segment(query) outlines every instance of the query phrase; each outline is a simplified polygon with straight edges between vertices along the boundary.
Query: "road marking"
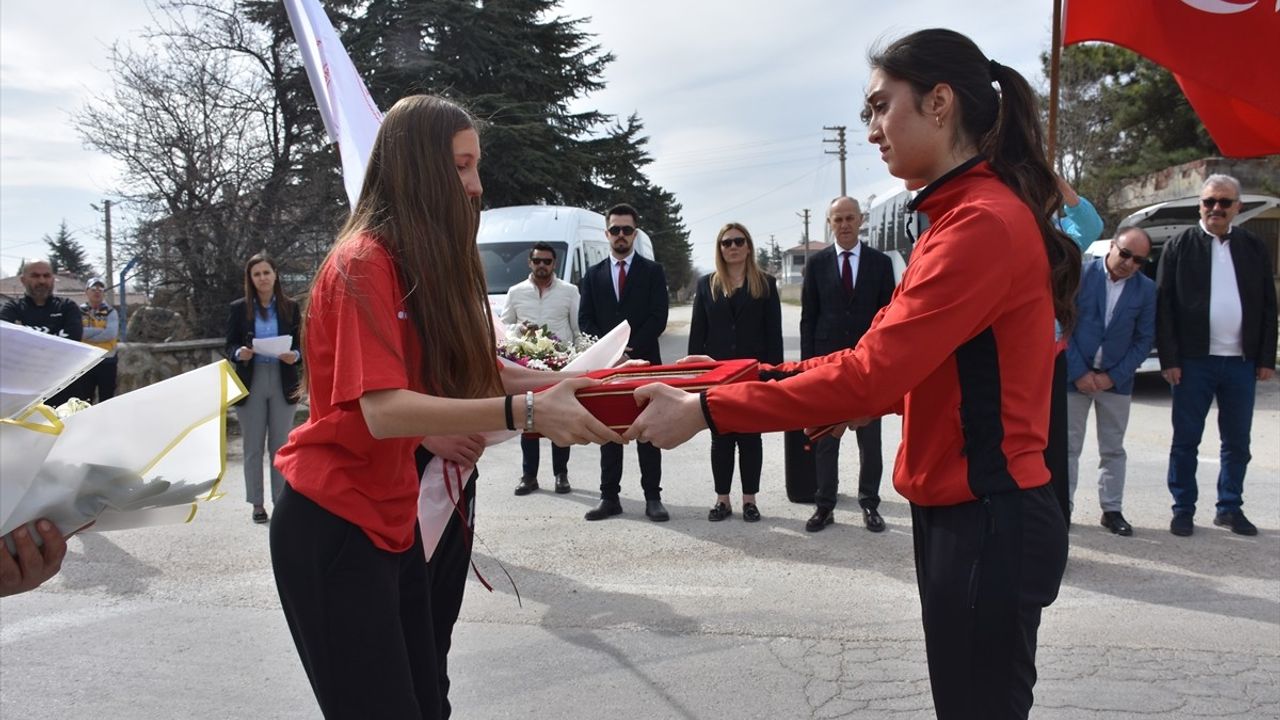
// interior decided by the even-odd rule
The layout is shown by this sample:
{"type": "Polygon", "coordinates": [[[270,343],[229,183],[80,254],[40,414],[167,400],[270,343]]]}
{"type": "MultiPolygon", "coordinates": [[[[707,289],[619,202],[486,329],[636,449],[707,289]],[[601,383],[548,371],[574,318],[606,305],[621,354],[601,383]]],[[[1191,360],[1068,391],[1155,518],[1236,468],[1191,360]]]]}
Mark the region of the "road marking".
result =
{"type": "Polygon", "coordinates": [[[119,607],[109,608],[92,607],[73,611],[65,611],[25,618],[14,622],[5,622],[0,628],[0,646],[7,645],[33,637],[89,625],[111,618],[117,618],[138,611],[119,607]]]}
{"type": "Polygon", "coordinates": [[[616,583],[599,583],[587,582],[583,584],[597,591],[632,595],[653,596],[706,597],[745,598],[751,593],[750,588],[714,586],[666,585],[651,585],[616,583]]]}

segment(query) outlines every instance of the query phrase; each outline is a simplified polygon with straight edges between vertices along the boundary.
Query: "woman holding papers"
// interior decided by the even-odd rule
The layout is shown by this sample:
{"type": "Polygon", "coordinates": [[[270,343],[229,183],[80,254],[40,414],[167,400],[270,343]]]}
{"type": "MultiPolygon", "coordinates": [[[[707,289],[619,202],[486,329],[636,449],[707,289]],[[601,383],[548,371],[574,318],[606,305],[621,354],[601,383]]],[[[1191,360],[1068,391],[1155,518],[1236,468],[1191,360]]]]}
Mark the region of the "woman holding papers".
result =
{"type": "MultiPolygon", "coordinates": [[[[237,374],[250,394],[235,407],[243,441],[246,499],[253,507],[252,520],[257,523],[266,523],[269,519],[264,503],[263,472],[264,443],[269,453],[268,458],[273,464],[276,452],[283,446],[293,425],[300,389],[298,368],[301,358],[299,339],[300,321],[299,305],[283,293],[274,260],[264,252],[251,256],[245,265],[244,297],[231,302],[228,319],[227,354],[234,364],[237,374]],[[256,352],[255,345],[272,339],[285,348],[260,347],[256,352]]],[[[277,501],[283,488],[285,477],[273,465],[271,472],[272,500],[277,501]]]]}
{"type": "Polygon", "coordinates": [[[1050,486],[1045,460],[1054,358],[1052,327],[1056,315],[1069,329],[1074,315],[1073,297],[1080,277],[1080,251],[1054,223],[1062,198],[1044,155],[1035,94],[1021,74],[986,58],[972,40],[950,30],[926,30],[906,36],[873,55],[863,118],[889,172],[918,192],[910,208],[930,218],[895,295],[854,349],[765,369],[764,376],[778,382],[749,382],[715,387],[698,396],[652,384],[635,392],[650,403],[626,435],[670,448],[706,426],[719,433],[776,431],[790,428],[858,425],[892,411],[903,414],[903,439],[894,468],[894,487],[911,502],[916,565],[932,691],[938,718],[1026,718],[1032,703],[1036,638],[1042,610],[1056,598],[1066,559],[1066,526],[1050,486]]]}
{"type": "Polygon", "coordinates": [[[412,96],[398,101],[385,116],[371,151],[359,199],[314,282],[306,314],[310,416],[276,457],[287,482],[271,526],[271,549],[277,585],[290,629],[321,709],[327,717],[439,718],[448,716],[446,658],[461,601],[470,551],[470,516],[475,476],[468,482],[428,563],[418,522],[419,481],[428,457],[441,456],[447,467],[473,467],[483,448],[482,432],[519,429],[544,434],[560,445],[622,440],[579,405],[573,392],[596,381],[574,378],[540,393],[531,392],[548,376],[521,368],[499,371],[484,276],[475,241],[479,218],[479,140],[472,117],[457,105],[436,97],[412,96]]]}
{"type": "MultiPolygon", "coordinates": [[[[715,271],[700,278],[697,284],[692,313],[688,346],[689,354],[722,360],[748,358],[768,363],[781,363],[783,356],[780,299],[774,278],[758,268],[752,236],[742,224],[734,222],[721,227],[716,239],[715,271]]],[[[731,433],[712,437],[710,455],[713,480],[717,499],[707,516],[713,522],[725,520],[733,514],[730,495],[736,446],[741,471],[742,517],[745,522],[757,522],[760,518],[755,496],[759,489],[763,458],[762,439],[759,433],[731,433]]]]}

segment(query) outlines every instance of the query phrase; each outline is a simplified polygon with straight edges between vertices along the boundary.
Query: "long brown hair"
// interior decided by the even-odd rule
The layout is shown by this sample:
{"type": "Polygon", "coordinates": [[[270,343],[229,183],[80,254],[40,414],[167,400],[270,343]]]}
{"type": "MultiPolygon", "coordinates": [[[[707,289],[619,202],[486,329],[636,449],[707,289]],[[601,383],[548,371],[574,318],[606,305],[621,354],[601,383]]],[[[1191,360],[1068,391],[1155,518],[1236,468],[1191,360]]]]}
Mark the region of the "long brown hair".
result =
{"type": "Polygon", "coordinates": [[[268,308],[261,305],[256,288],[252,280],[252,270],[255,265],[265,262],[270,266],[275,276],[273,287],[273,294],[276,302],[278,315],[289,318],[296,325],[298,304],[286,295],[282,288],[279,270],[277,262],[263,249],[249,258],[246,262],[244,268],[244,292],[246,312],[246,320],[252,321],[254,308],[262,319],[268,318],[268,308]]]}
{"type": "Polygon", "coordinates": [[[724,225],[717,234],[715,245],[716,249],[715,264],[716,271],[712,275],[710,282],[713,298],[730,296],[733,291],[728,274],[728,269],[723,257],[723,249],[720,242],[728,231],[737,230],[745,236],[747,253],[744,271],[745,284],[751,297],[757,299],[765,297],[769,291],[767,276],[759,267],[755,255],[755,246],[751,235],[744,225],[736,222],[731,222],[724,225]]]}
{"type": "Polygon", "coordinates": [[[920,109],[924,95],[940,84],[950,85],[958,101],[959,132],[966,139],[972,141],[1000,179],[1032,209],[1048,256],[1055,315],[1069,333],[1076,316],[1074,300],[1081,273],[1081,251],[1059,227],[1056,216],[1064,203],[1054,173],[1046,157],[1035,95],[1026,80],[1017,71],[989,60],[969,37],[947,29],[928,29],[909,34],[869,57],[870,66],[912,86],[920,109]],[[999,85],[998,93],[991,83],[999,85]]]}
{"type": "MultiPolygon", "coordinates": [[[[446,397],[473,398],[500,395],[492,317],[488,308],[485,278],[476,242],[480,207],[479,200],[468,197],[454,163],[453,138],[459,132],[477,129],[470,113],[449,100],[429,95],[413,95],[401,99],[387,112],[374,142],[358,201],[325,263],[332,261],[339,247],[366,235],[381,245],[393,259],[404,293],[404,307],[420,344],[420,366],[407,368],[411,377],[418,377],[426,391],[446,397]]],[[[347,275],[349,285],[357,280],[347,275]]]]}

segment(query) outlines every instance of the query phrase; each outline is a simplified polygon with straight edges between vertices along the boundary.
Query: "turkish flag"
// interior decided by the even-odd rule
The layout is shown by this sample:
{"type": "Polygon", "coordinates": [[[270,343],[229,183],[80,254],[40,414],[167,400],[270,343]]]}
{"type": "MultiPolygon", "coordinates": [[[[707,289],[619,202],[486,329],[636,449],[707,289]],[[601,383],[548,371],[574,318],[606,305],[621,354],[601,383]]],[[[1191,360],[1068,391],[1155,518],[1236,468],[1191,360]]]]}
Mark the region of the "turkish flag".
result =
{"type": "Polygon", "coordinates": [[[1224,156],[1249,157],[1280,153],[1280,40],[1280,2],[1272,0],[1066,0],[1064,45],[1088,41],[1103,41],[1126,47],[1172,71],[1190,102],[1224,156]]]}

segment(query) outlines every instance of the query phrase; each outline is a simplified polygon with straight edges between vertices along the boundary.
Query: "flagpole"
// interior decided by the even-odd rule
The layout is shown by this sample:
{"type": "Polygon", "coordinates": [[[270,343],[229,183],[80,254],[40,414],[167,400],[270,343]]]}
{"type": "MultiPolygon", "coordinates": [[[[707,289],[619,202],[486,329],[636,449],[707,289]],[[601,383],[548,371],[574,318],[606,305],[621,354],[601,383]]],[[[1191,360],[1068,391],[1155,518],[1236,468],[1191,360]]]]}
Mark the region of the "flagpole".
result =
{"type": "Polygon", "coordinates": [[[1050,79],[1047,142],[1047,158],[1051,167],[1055,166],[1060,66],[1062,42],[1061,34],[1062,0],[1054,0],[1053,5],[1052,39],[1051,46],[1050,79]]]}

